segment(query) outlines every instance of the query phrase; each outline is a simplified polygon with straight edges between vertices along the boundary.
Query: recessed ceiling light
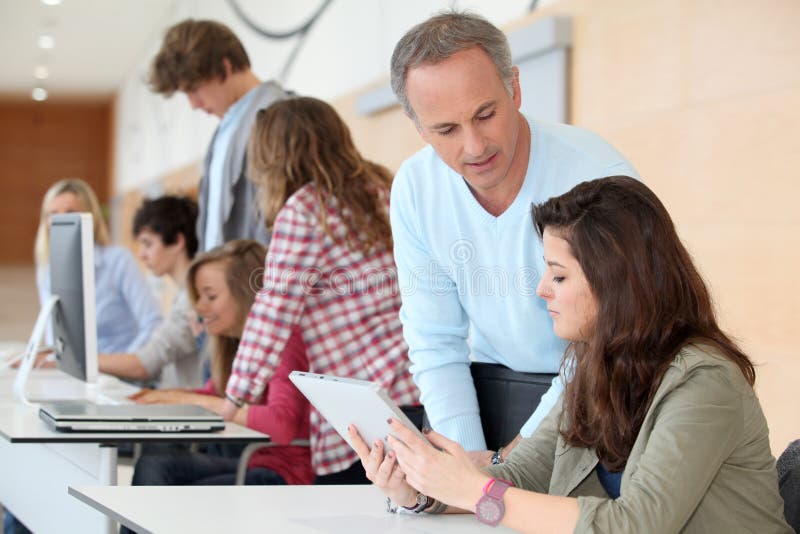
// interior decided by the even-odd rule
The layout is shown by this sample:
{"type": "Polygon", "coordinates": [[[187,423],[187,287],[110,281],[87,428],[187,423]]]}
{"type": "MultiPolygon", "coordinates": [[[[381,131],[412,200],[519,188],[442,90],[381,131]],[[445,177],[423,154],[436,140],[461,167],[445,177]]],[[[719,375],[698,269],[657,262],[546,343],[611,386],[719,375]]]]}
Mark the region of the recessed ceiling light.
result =
{"type": "Polygon", "coordinates": [[[31,95],[33,100],[41,102],[44,101],[48,98],[48,94],[45,88],[39,87],[35,87],[32,91],[31,95]]]}
{"type": "Polygon", "coordinates": [[[49,71],[47,67],[43,65],[35,66],[34,73],[34,77],[41,80],[49,78],[49,71]]]}
{"type": "Polygon", "coordinates": [[[49,6],[54,6],[62,4],[62,0],[41,0],[42,4],[49,6]]]}
{"type": "Polygon", "coordinates": [[[38,46],[43,49],[52,49],[55,45],[55,40],[53,36],[49,35],[41,35],[38,39],[38,46]]]}

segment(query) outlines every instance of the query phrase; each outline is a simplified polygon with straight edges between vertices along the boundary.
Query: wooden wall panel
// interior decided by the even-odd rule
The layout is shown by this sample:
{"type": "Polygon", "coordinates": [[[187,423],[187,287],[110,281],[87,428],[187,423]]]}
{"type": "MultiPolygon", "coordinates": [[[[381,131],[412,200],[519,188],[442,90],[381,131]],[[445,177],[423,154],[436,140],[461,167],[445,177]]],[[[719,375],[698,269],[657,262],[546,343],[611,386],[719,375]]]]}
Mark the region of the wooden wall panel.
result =
{"type": "Polygon", "coordinates": [[[87,181],[95,190],[102,204],[108,201],[110,186],[108,171],[109,166],[110,102],[38,103],[21,101],[0,101],[0,198],[4,201],[0,213],[0,264],[31,264],[33,256],[33,244],[38,223],[42,197],[52,183],[65,177],[78,177],[87,181]]]}
{"type": "MultiPolygon", "coordinates": [[[[332,104],[348,124],[352,134],[354,142],[365,158],[381,163],[394,172],[406,158],[424,146],[423,142],[411,120],[409,120],[398,106],[370,116],[364,117],[355,113],[355,103],[357,96],[363,92],[359,91],[339,99],[332,104]]],[[[381,84],[388,83],[388,79],[382,81],[381,84]]]]}

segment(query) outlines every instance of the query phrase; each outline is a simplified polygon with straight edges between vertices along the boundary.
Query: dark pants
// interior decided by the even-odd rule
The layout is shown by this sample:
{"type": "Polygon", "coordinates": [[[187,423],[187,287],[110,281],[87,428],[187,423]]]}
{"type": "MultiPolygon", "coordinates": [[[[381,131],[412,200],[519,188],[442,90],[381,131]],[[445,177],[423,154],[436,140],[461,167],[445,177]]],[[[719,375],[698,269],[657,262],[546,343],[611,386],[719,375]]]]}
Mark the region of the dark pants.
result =
{"type": "Polygon", "coordinates": [[[479,405],[482,427],[488,449],[495,450],[507,444],[517,436],[521,428],[538,406],[542,397],[550,387],[555,374],[547,374],[516,372],[502,365],[473,362],[470,367],[479,405]]]}
{"type": "Polygon", "coordinates": [[[31,531],[25,527],[22,523],[7,510],[6,509],[3,524],[3,534],[31,534],[31,531]]]}
{"type": "MultiPolygon", "coordinates": [[[[185,485],[234,485],[239,459],[200,453],[173,453],[171,454],[154,454],[142,455],[136,463],[132,485],[137,486],[185,485]]],[[[251,468],[246,471],[245,485],[286,485],[285,481],[280,475],[266,468],[251,468]]],[[[120,529],[120,534],[130,534],[132,531],[123,525],[120,529]]]]}
{"type": "MultiPolygon", "coordinates": [[[[207,485],[234,485],[238,463],[238,458],[228,458],[214,455],[199,453],[175,453],[171,454],[152,454],[142,455],[136,464],[131,485],[138,486],[207,485]]],[[[245,484],[254,485],[282,485],[286,483],[282,477],[273,471],[263,468],[252,468],[247,470],[245,484]]]]}
{"type": "MultiPolygon", "coordinates": [[[[361,462],[357,461],[346,470],[326,475],[317,475],[313,483],[316,485],[367,485],[372,484],[367,478],[361,462]]],[[[403,412],[418,429],[422,429],[424,414],[424,410],[422,406],[400,406],[403,412]]]]}

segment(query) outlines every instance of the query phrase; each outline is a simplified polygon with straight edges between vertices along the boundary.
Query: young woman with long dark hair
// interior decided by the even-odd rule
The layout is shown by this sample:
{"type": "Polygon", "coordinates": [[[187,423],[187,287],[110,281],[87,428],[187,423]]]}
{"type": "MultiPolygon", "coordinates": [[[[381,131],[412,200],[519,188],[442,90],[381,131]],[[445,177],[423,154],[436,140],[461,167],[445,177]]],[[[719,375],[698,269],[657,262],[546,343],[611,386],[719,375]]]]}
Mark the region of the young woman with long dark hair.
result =
{"type": "Polygon", "coordinates": [[[533,207],[533,221],[543,241],[545,266],[537,292],[547,305],[556,335],[570,341],[561,371],[569,378],[563,397],[531,437],[522,441],[502,464],[478,470],[458,445],[433,431],[427,434],[438,451],[393,422],[389,442],[394,450],[385,456],[379,446],[371,449],[350,429],[368,476],[397,504],[432,513],[472,511],[480,521],[528,532],[791,532],[783,517],[766,422],[753,388],[756,373],[748,357],[718,326],[708,290],[681,241],[664,206],[645,185],[629,177],[609,177],[580,184],[567,193],[533,207]]]}

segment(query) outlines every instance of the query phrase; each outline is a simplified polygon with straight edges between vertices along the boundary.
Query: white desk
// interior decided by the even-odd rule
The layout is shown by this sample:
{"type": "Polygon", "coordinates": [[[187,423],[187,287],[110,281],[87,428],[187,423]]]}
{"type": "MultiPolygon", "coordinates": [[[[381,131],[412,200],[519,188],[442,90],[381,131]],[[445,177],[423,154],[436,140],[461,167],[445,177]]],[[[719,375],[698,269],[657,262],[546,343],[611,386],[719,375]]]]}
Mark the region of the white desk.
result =
{"type": "Polygon", "coordinates": [[[80,487],[70,486],[70,494],[111,518],[141,533],[191,532],[196,533],[245,532],[303,533],[380,534],[420,533],[456,534],[512,532],[504,527],[492,528],[481,524],[471,515],[426,515],[392,514],[385,511],[385,499],[375,486],[236,486],[80,487]]]}
{"type": "MultiPolygon", "coordinates": [[[[115,524],[111,519],[98,515],[69,496],[66,489],[71,485],[112,486],[116,484],[117,457],[117,444],[125,442],[172,441],[211,442],[218,441],[239,442],[270,441],[267,435],[227,422],[225,431],[212,433],[61,433],[53,431],[39,418],[37,407],[22,405],[14,401],[11,391],[13,372],[0,373],[0,501],[32,530],[37,533],[62,532],[100,533],[107,534],[115,532],[115,524]]],[[[30,379],[28,391],[30,398],[47,399],[91,397],[94,392],[83,383],[55,370],[33,372],[30,379]]],[[[124,394],[131,387],[119,382],[99,392],[105,395],[124,394]]]]}

